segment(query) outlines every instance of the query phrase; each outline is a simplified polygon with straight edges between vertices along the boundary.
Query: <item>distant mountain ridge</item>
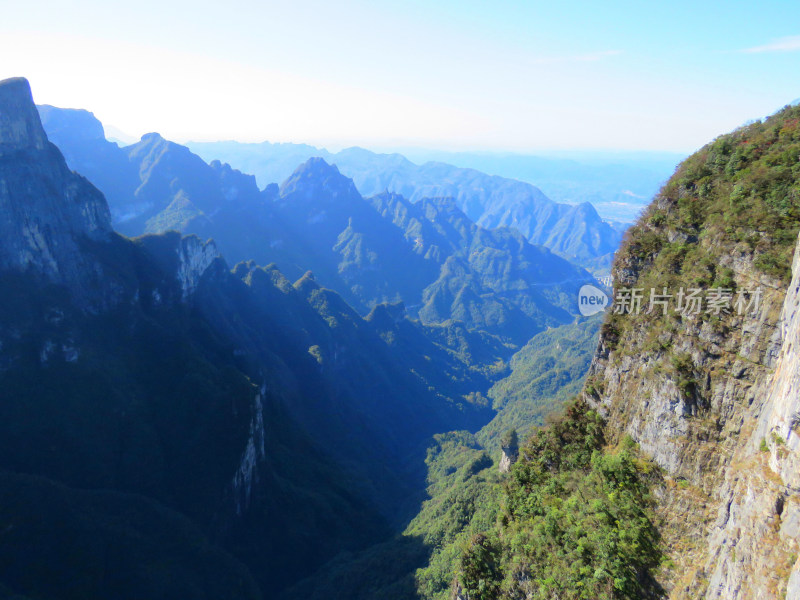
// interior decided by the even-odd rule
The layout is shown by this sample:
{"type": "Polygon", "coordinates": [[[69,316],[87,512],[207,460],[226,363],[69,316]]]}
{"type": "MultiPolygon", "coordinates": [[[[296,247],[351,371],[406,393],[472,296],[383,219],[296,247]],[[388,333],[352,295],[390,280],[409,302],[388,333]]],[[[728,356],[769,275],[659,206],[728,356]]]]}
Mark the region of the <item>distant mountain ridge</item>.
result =
{"type": "MultiPolygon", "coordinates": [[[[320,157],[337,166],[342,173],[351,178],[362,195],[369,196],[385,191],[400,193],[414,202],[424,197],[452,197],[469,218],[485,228],[504,226],[515,227],[533,243],[546,246],[558,254],[585,267],[602,270],[608,267],[621,238],[619,231],[600,217],[593,206],[554,203],[535,186],[519,181],[485,174],[473,169],[458,168],[444,163],[430,162],[418,166],[399,154],[378,154],[359,148],[350,148],[334,154],[303,144],[239,144],[234,141],[192,145],[211,165],[222,160],[264,182],[283,181],[302,163],[313,157],[320,157]],[[569,235],[576,222],[585,235],[569,235]]],[[[127,201],[129,212],[114,214],[119,229],[127,234],[141,228],[139,221],[163,208],[154,204],[153,192],[157,190],[149,181],[152,176],[158,181],[158,173],[147,173],[148,169],[157,164],[156,157],[165,150],[163,144],[171,144],[156,134],[146,134],[139,142],[123,148],[124,153],[114,152],[112,143],[105,140],[102,124],[86,111],[41,106],[40,111],[44,125],[56,144],[64,147],[68,163],[97,183],[106,194],[115,212],[115,198],[123,191],[115,188],[121,180],[129,185],[138,177],[143,189],[135,191],[135,201],[127,201]],[[107,175],[112,172],[117,173],[112,180],[107,175]],[[121,225],[126,220],[134,221],[129,225],[121,225]]],[[[184,219],[201,218],[202,206],[215,201],[207,181],[180,195],[177,189],[167,195],[162,181],[160,198],[171,197],[175,203],[169,210],[184,219]]],[[[175,168],[192,169],[191,160],[186,152],[179,152],[177,143],[172,148],[182,158],[173,157],[175,168]]],[[[148,231],[163,228],[164,223],[152,223],[148,231]]]]}
{"type": "MultiPolygon", "coordinates": [[[[521,345],[542,329],[571,321],[575,314],[574,299],[581,284],[592,280],[591,274],[534,245],[510,228],[487,229],[477,226],[457,206],[457,200],[421,200],[413,204],[398,195],[380,195],[365,201],[352,181],[320,157],[307,160],[279,187],[273,184],[259,191],[254,178],[217,161],[207,164],[183,146],[165,140],[157,134],[146,134],[139,143],[122,148],[96,137],[101,127],[91,127],[94,134],[74,135],[77,125],[68,128],[63,124],[76,116],[73,112],[47,108],[45,126],[73,160],[72,167],[104,184],[116,227],[128,236],[173,230],[214,238],[223,253],[233,261],[254,260],[260,264],[275,263],[292,280],[311,270],[320,284],[335,290],[365,315],[378,303],[403,301],[411,314],[430,326],[456,319],[471,329],[480,329],[521,345]],[[409,224],[395,218],[401,208],[412,215],[409,224]],[[109,177],[114,165],[120,170],[120,178],[109,177]]],[[[572,227],[561,236],[567,249],[587,241],[604,240],[597,231],[586,233],[586,228],[572,227]]],[[[557,213],[566,207],[543,200],[543,210],[557,213]]],[[[583,214],[593,214],[591,207],[574,207],[583,214]]],[[[614,231],[598,218],[603,230],[614,231]]]]}
{"type": "MultiPolygon", "coordinates": [[[[390,154],[375,153],[381,156],[402,157],[420,166],[431,161],[529,183],[536,186],[551,200],[572,205],[590,201],[604,219],[631,223],[674,171],[685,154],[662,152],[582,151],[547,151],[541,155],[504,152],[441,151],[417,148],[396,149],[390,154]]],[[[296,164],[312,156],[319,156],[337,164],[337,158],[359,148],[332,152],[305,144],[277,143],[264,142],[256,144],[221,142],[186,142],[187,146],[207,160],[218,158],[230,162],[246,172],[255,173],[261,185],[286,178],[296,164]]]]}
{"type": "Polygon", "coordinates": [[[286,166],[292,162],[318,156],[337,166],[343,174],[352,178],[359,191],[366,197],[386,191],[400,194],[415,202],[425,197],[452,197],[469,218],[485,228],[504,226],[515,227],[533,243],[546,246],[560,255],[590,268],[607,268],[622,236],[600,217],[590,204],[573,205],[555,203],[533,185],[509,178],[488,175],[474,169],[458,167],[435,161],[417,165],[399,154],[379,154],[360,148],[349,148],[336,153],[300,144],[244,144],[236,142],[189,143],[188,146],[207,160],[220,159],[256,176],[262,182],[282,179],[286,173],[286,166]],[[580,228],[587,230],[588,236],[565,239],[570,224],[581,218],[580,228]]]}
{"type": "Polygon", "coordinates": [[[518,341],[535,331],[525,322],[529,319],[551,326],[571,321],[570,290],[588,281],[586,272],[576,268],[543,248],[529,244],[519,232],[510,228],[485,229],[476,225],[448,199],[425,198],[414,204],[397,194],[384,193],[369,199],[377,210],[403,229],[406,240],[412,244],[415,253],[440,266],[438,278],[423,290],[419,316],[426,322],[438,322],[451,316],[480,329],[499,332],[518,341]]]}
{"type": "Polygon", "coordinates": [[[664,183],[685,155],[678,153],[645,151],[641,152],[627,152],[610,150],[596,151],[564,151],[552,150],[536,154],[501,152],[447,152],[412,148],[399,151],[418,164],[431,161],[445,163],[464,168],[471,168],[489,174],[527,182],[537,186],[551,199],[559,203],[576,204],[590,202],[605,220],[632,222],[664,183]]]}

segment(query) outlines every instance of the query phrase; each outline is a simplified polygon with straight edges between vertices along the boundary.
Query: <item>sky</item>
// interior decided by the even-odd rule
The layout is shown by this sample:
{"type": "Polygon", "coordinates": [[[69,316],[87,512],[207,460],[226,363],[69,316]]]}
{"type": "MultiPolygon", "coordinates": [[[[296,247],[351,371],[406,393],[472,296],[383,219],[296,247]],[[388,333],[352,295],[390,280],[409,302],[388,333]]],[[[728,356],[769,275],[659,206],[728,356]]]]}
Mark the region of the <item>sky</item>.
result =
{"type": "Polygon", "coordinates": [[[566,2],[445,0],[311,0],[199,2],[139,0],[135,2],[0,0],[0,78],[23,76],[29,78],[36,103],[91,110],[103,123],[136,137],[154,130],[175,141],[235,140],[310,143],[336,149],[356,144],[375,150],[408,147],[541,153],[547,150],[636,150],[691,152],[724,132],[769,114],[800,97],[800,1],[747,2],[571,0],[566,2]]]}

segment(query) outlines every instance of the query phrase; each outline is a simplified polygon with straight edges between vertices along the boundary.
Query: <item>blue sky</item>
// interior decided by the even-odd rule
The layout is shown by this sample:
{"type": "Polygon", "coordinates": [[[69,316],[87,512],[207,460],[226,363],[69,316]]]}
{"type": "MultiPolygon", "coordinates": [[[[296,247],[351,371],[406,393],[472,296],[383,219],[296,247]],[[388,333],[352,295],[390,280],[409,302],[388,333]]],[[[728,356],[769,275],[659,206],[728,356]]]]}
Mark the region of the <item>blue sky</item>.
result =
{"type": "Polygon", "coordinates": [[[557,2],[380,0],[210,3],[154,1],[113,3],[85,0],[79,3],[0,0],[0,77],[22,75],[30,78],[36,102],[91,109],[103,122],[137,136],[152,130],[176,140],[302,141],[336,148],[354,144],[375,148],[415,146],[454,150],[501,150],[538,152],[549,149],[604,149],[692,151],[718,135],[800,98],[800,2],[557,2]]]}

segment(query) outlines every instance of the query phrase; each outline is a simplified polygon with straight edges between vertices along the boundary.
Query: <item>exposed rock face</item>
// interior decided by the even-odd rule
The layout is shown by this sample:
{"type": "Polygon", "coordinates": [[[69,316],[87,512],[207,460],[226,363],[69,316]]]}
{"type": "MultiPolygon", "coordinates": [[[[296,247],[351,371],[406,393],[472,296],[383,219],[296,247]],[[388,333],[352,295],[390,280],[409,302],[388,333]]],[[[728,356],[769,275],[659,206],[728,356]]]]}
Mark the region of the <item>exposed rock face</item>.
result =
{"type": "Polygon", "coordinates": [[[501,443],[502,456],[499,465],[499,469],[500,473],[508,473],[512,465],[517,461],[519,454],[519,449],[518,436],[516,430],[512,430],[503,436],[501,443]]]}
{"type": "MultiPolygon", "coordinates": [[[[761,286],[764,291],[757,311],[731,317],[730,327],[741,334],[725,336],[707,321],[683,319],[673,332],[662,332],[663,342],[669,345],[669,352],[646,356],[638,352],[642,339],[637,338],[618,342],[612,341],[607,333],[601,336],[599,347],[589,375],[602,381],[599,408],[612,424],[612,432],[630,434],[647,454],[671,476],[701,482],[711,471],[719,456],[719,441],[741,430],[747,410],[756,399],[757,385],[766,385],[780,347],[775,329],[784,295],[773,280],[758,274],[752,263],[752,257],[733,255],[724,259],[741,274],[742,285],[761,286]],[[679,389],[677,373],[664,369],[662,362],[665,356],[687,356],[686,373],[698,380],[699,394],[679,389]],[[700,422],[695,417],[705,410],[713,411],[722,435],[718,437],[695,435],[700,422]],[[695,445],[686,445],[688,436],[695,445]]],[[[635,286],[639,274],[629,257],[623,256],[615,265],[616,287],[635,286]]],[[[633,335],[643,337],[648,333],[640,325],[633,335]]],[[[713,486],[704,486],[710,492],[713,486]]]]}
{"type": "Polygon", "coordinates": [[[202,277],[216,259],[221,258],[215,244],[210,240],[204,243],[196,236],[188,236],[181,239],[177,247],[177,251],[179,260],[177,274],[181,286],[184,302],[188,299],[196,289],[202,277]]]}
{"type": "Polygon", "coordinates": [[[755,437],[766,439],[770,447],[770,467],[788,485],[796,490],[800,490],[800,436],[798,432],[798,425],[800,421],[800,240],[798,240],[793,266],[793,278],[788,290],[781,317],[780,330],[782,346],[769,396],[762,414],[755,437]],[[785,443],[785,451],[780,451],[785,443]]]}
{"type": "MultiPolygon", "coordinates": [[[[657,505],[666,549],[676,566],[661,575],[670,598],[698,599],[800,598],[800,566],[797,562],[800,537],[800,441],[796,429],[800,408],[800,239],[795,249],[792,280],[789,287],[756,268],[754,254],[747,247],[719,239],[696,239],[690,242],[718,255],[717,272],[728,268],[736,289],[763,289],[758,307],[738,315],[734,310],[718,320],[707,318],[679,318],[653,323],[652,317],[640,317],[632,327],[625,321],[630,315],[607,320],[589,377],[592,393],[585,396],[607,417],[609,439],[613,442],[628,433],[662,469],[665,484],[657,490],[657,505]]],[[[647,262],[628,248],[621,253],[614,270],[617,288],[638,286],[649,276],[647,262]]],[[[660,197],[639,225],[679,244],[688,242],[681,232],[659,231],[648,224],[647,216],[671,209],[668,201],[660,197]]]]}
{"type": "MultiPolygon", "coordinates": [[[[779,392],[771,396],[776,358],[792,346],[783,345],[778,324],[785,293],[770,279],[759,275],[750,258],[735,254],[725,259],[737,270],[741,287],[757,281],[765,289],[758,311],[730,318],[726,336],[709,321],[684,321],[676,331],[660,333],[664,343],[671,344],[667,353],[642,353],[646,331],[640,329],[640,336],[615,342],[604,332],[588,378],[600,397],[589,396],[608,420],[611,440],[628,433],[662,469],[666,481],[657,498],[665,544],[676,566],[664,577],[670,598],[779,598],[786,583],[788,553],[800,524],[800,514],[791,517],[784,530],[778,504],[787,516],[800,498],[789,500],[790,490],[767,466],[767,455],[759,450],[761,435],[754,432],[759,414],[768,409],[768,397],[800,407],[797,396],[786,398],[779,392]],[[685,357],[684,374],[672,371],[667,357],[685,357]],[[681,388],[681,377],[692,382],[693,389],[681,388]]],[[[637,273],[624,257],[616,264],[616,278],[620,285],[635,285],[637,273]]]]}
{"type": "Polygon", "coordinates": [[[31,271],[51,282],[65,285],[70,288],[77,298],[87,299],[91,295],[88,291],[100,275],[100,266],[93,263],[78,246],[82,239],[107,240],[112,233],[108,208],[101,193],[83,178],[69,170],[59,150],[48,142],[35,107],[28,82],[23,79],[11,79],[0,82],[0,269],[31,271]]]}
{"type": "Polygon", "coordinates": [[[240,464],[234,476],[232,484],[236,515],[242,515],[249,507],[254,487],[258,480],[258,466],[266,457],[265,443],[266,435],[263,414],[263,402],[266,392],[266,386],[262,385],[261,389],[254,399],[253,404],[253,410],[247,444],[242,454],[240,464]]]}
{"type": "Polygon", "coordinates": [[[43,150],[47,147],[48,141],[33,102],[29,85],[25,78],[13,78],[0,81],[0,155],[21,150],[43,150]]]}
{"type": "Polygon", "coordinates": [[[502,473],[508,473],[511,467],[516,461],[518,457],[518,448],[501,447],[502,455],[501,460],[499,464],[499,471],[502,473]]]}
{"type": "Polygon", "coordinates": [[[800,537],[800,440],[797,429],[800,412],[800,241],[798,241],[793,263],[793,278],[787,293],[778,328],[782,345],[773,377],[756,391],[759,399],[765,399],[753,432],[746,444],[737,452],[719,494],[721,501],[717,519],[709,537],[709,550],[705,565],[710,581],[704,597],[732,599],[800,597],[800,563],[797,559],[800,537]]]}
{"type": "Polygon", "coordinates": [[[800,442],[796,428],[800,407],[800,242],[797,237],[797,210],[789,190],[797,182],[788,176],[786,189],[749,178],[751,172],[780,173],[774,158],[800,139],[795,112],[786,109],[769,120],[721,137],[685,162],[630,233],[613,266],[616,292],[637,287],[644,291],[643,311],[607,315],[583,396],[607,418],[606,438],[613,444],[629,434],[661,469],[664,483],[654,490],[664,547],[674,566],[664,568],[659,578],[671,599],[800,598],[800,545],[800,442]],[[679,286],[707,293],[723,289],[760,302],[715,313],[705,305],[694,313],[674,309],[679,286]],[[672,309],[648,313],[647,293],[661,293],[662,285],[670,287],[672,309]],[[793,271],[789,285],[784,271],[764,267],[766,255],[783,267],[794,246],[793,271]],[[781,213],[763,199],[765,190],[792,208],[781,213]]]}

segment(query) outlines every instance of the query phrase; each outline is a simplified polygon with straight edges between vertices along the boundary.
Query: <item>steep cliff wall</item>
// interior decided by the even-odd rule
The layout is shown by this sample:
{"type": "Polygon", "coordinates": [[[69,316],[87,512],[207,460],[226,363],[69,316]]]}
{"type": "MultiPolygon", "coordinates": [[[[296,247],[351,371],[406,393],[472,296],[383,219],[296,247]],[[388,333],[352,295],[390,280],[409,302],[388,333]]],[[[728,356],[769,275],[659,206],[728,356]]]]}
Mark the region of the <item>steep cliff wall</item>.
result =
{"type": "Polygon", "coordinates": [[[793,261],[793,278],[788,290],[778,326],[781,348],[773,376],[756,389],[759,403],[749,416],[754,422],[754,431],[737,450],[717,497],[719,501],[718,515],[708,538],[708,553],[703,566],[709,583],[705,598],[741,599],[775,597],[800,598],[800,563],[796,560],[800,535],[800,441],[796,428],[800,414],[800,274],[800,240],[793,261]]]}
{"type": "Polygon", "coordinates": [[[716,140],[685,162],[628,236],[614,266],[617,313],[608,315],[583,396],[607,417],[609,439],[613,442],[628,433],[663,470],[663,483],[657,491],[662,534],[671,562],[663,568],[662,580],[671,598],[783,598],[787,585],[800,587],[800,575],[789,577],[796,559],[799,512],[797,453],[800,443],[793,428],[800,403],[798,399],[797,234],[800,223],[800,134],[798,130],[800,110],[787,108],[763,123],[757,123],[716,140]],[[695,311],[688,301],[693,289],[702,302],[695,311]],[[641,310],[637,310],[630,290],[641,290],[641,310]],[[722,294],[726,299],[721,307],[712,300],[722,294]],[[794,279],[788,271],[794,254],[794,279]]]}
{"type": "Polygon", "coordinates": [[[28,82],[23,79],[0,80],[0,239],[3,243],[0,249],[0,269],[24,270],[34,273],[50,282],[67,285],[78,300],[92,304],[102,302],[89,289],[98,287],[102,269],[100,265],[86,256],[79,246],[84,239],[103,240],[112,235],[109,211],[104,198],[88,181],[69,170],[59,150],[48,141],[32,99],[28,82]]]}

